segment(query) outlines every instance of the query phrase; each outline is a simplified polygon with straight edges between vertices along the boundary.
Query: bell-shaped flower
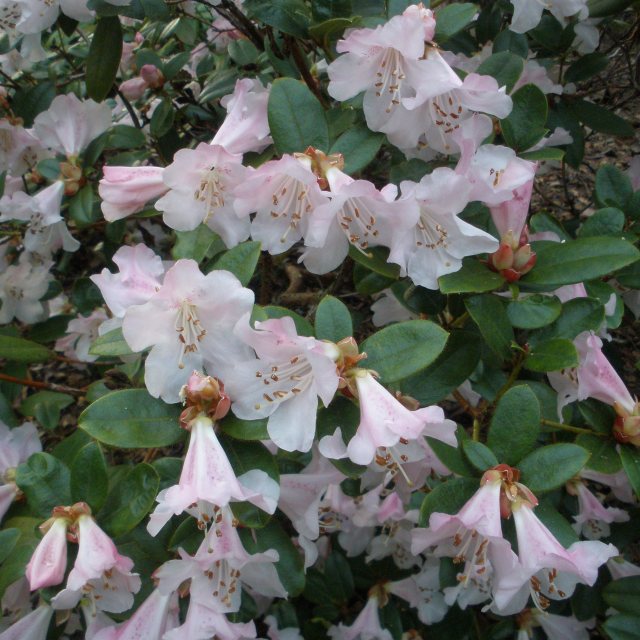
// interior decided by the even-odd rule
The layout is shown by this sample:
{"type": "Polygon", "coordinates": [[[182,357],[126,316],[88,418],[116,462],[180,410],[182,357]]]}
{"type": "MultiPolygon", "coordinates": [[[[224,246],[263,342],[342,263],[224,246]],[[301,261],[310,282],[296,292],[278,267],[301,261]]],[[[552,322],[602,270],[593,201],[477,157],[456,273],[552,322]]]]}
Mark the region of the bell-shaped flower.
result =
{"type": "Polygon", "coordinates": [[[274,255],[279,254],[287,250],[302,238],[306,237],[311,214],[321,205],[328,201],[328,196],[320,190],[316,176],[311,170],[311,158],[305,155],[296,156],[286,155],[280,159],[267,162],[251,173],[247,177],[235,190],[235,210],[239,216],[245,217],[255,211],[256,215],[251,224],[251,235],[253,239],[261,242],[263,249],[274,255]]]}
{"type": "Polygon", "coordinates": [[[45,534],[34,551],[26,569],[25,573],[32,591],[38,589],[59,584],[63,581],[67,562],[67,531],[70,523],[67,517],[54,517],[44,525],[47,529],[45,534]]]}
{"type": "Polygon", "coordinates": [[[162,640],[183,640],[187,638],[191,640],[208,640],[213,637],[217,640],[244,640],[257,638],[254,621],[243,623],[234,623],[229,620],[226,615],[195,601],[190,601],[184,624],[169,631],[162,636],[162,640]]]}
{"type": "Polygon", "coordinates": [[[259,79],[242,78],[237,80],[233,93],[221,98],[221,104],[227,111],[227,115],[210,144],[223,146],[230,154],[243,154],[249,152],[261,152],[272,143],[267,114],[267,109],[270,87],[265,88],[259,79]]]}
{"type": "Polygon", "coordinates": [[[389,631],[381,626],[379,615],[379,602],[378,598],[374,596],[370,596],[365,606],[351,625],[347,626],[341,623],[337,626],[330,627],[327,633],[332,640],[392,640],[393,637],[389,631]]]}
{"type": "Polygon", "coordinates": [[[513,191],[513,197],[497,205],[490,207],[491,216],[494,224],[501,238],[509,232],[516,238],[520,238],[525,226],[530,204],[533,187],[533,178],[513,191]]]}
{"type": "MultiPolygon", "coordinates": [[[[173,514],[178,515],[194,504],[198,505],[203,502],[220,507],[226,506],[230,500],[249,501],[271,513],[275,512],[278,496],[278,484],[261,470],[250,471],[248,479],[250,486],[243,486],[242,477],[238,479],[215,433],[213,422],[207,416],[201,415],[190,422],[189,427],[191,433],[188,451],[184,461],[179,483],[160,492],[157,497],[158,505],[151,515],[148,530],[152,535],[156,535],[173,514]],[[261,488],[257,492],[254,487],[261,488]]],[[[199,525],[206,527],[206,522],[203,518],[209,509],[204,504],[200,510],[199,525]]]]}
{"type": "Polygon", "coordinates": [[[119,268],[119,272],[114,274],[105,268],[100,274],[92,275],[90,279],[99,289],[111,313],[117,318],[122,318],[127,310],[131,306],[144,304],[160,289],[165,270],[161,258],[145,245],[140,244],[132,246],[123,246],[113,255],[112,260],[119,268]]]}
{"type": "Polygon", "coordinates": [[[51,619],[54,611],[48,604],[42,604],[33,611],[16,622],[5,630],[0,633],[0,640],[43,640],[46,638],[51,619]]]}
{"type": "Polygon", "coordinates": [[[177,626],[176,618],[171,612],[177,605],[177,597],[174,593],[164,594],[156,588],[137,609],[129,619],[118,625],[109,626],[100,630],[93,636],[93,640],[156,640],[163,638],[164,634],[177,626]]]}
{"type": "Polygon", "coordinates": [[[425,37],[433,36],[433,20],[429,10],[417,11],[409,7],[403,14],[392,17],[388,22],[373,29],[367,28],[346,31],[346,37],[337,44],[337,51],[343,54],[328,66],[329,81],[328,92],[334,98],[343,102],[365,91],[363,107],[368,127],[375,131],[381,131],[391,136],[401,135],[403,131],[420,129],[424,116],[417,108],[430,99],[460,86],[462,82],[433,45],[425,42],[425,37]]]}
{"type": "Polygon", "coordinates": [[[32,265],[24,252],[17,264],[9,266],[0,274],[0,299],[2,303],[0,310],[0,324],[5,324],[15,318],[22,322],[31,324],[43,319],[45,315],[45,308],[40,300],[46,293],[52,278],[49,270],[53,263],[47,262],[32,265]]]}
{"type": "Polygon", "coordinates": [[[103,170],[103,177],[99,183],[98,192],[102,200],[101,207],[105,220],[112,222],[126,217],[143,209],[146,203],[166,193],[169,188],[163,180],[164,168],[152,166],[130,167],[104,165],[103,170]]]}
{"type": "Polygon", "coordinates": [[[627,522],[630,518],[629,513],[625,510],[613,507],[605,507],[602,503],[580,479],[567,484],[567,491],[578,498],[579,513],[574,517],[574,530],[589,540],[597,540],[610,535],[610,522],[627,522]]]}
{"type": "Polygon", "coordinates": [[[554,17],[562,24],[566,23],[566,19],[577,14],[579,19],[583,19],[587,17],[589,12],[586,0],[510,0],[514,10],[512,21],[511,20],[510,30],[519,33],[525,33],[535,28],[541,20],[542,14],[545,9],[549,10],[554,17]]]}
{"type": "Polygon", "coordinates": [[[495,594],[494,604],[497,611],[505,614],[518,612],[525,607],[530,594],[536,607],[544,610],[549,606],[550,600],[559,600],[568,598],[572,595],[577,582],[592,586],[597,579],[599,567],[612,557],[618,555],[618,550],[613,545],[595,541],[579,541],[565,549],[546,526],[538,519],[529,501],[517,498],[512,504],[511,508],[517,532],[519,564],[518,569],[507,573],[502,573],[498,578],[498,588],[495,594]]]}
{"type": "Polygon", "coordinates": [[[541,627],[549,640],[588,640],[592,636],[589,632],[595,625],[595,618],[582,621],[572,616],[563,616],[540,611],[540,609],[526,609],[519,613],[516,619],[519,628],[518,639],[528,640],[536,637],[534,627],[541,627]]]}
{"type": "Polygon", "coordinates": [[[215,270],[204,276],[194,260],[178,260],[166,273],[161,287],[145,303],[127,308],[123,321],[123,334],[131,349],[139,351],[152,347],[145,364],[145,383],[152,396],[161,398],[167,402],[178,402],[180,389],[187,381],[192,371],[206,369],[209,374],[225,379],[221,372],[235,362],[248,360],[251,352],[232,331],[236,322],[252,310],[254,293],[243,286],[234,275],[227,271],[215,270]]]}
{"type": "Polygon", "coordinates": [[[163,212],[163,221],[170,227],[179,231],[190,231],[203,223],[220,235],[227,247],[232,248],[249,236],[249,218],[237,216],[233,208],[234,192],[235,187],[242,183],[247,171],[242,164],[242,156],[231,154],[221,146],[202,143],[194,149],[181,149],[175,154],[173,163],[163,170],[163,180],[169,191],[155,203],[156,209],[163,212]]]}
{"type": "Polygon", "coordinates": [[[111,125],[111,109],[106,103],[97,103],[90,99],[82,100],[72,93],[57,96],[46,111],[41,112],[34,120],[34,133],[44,146],[71,159],[75,157],[88,146],[90,142],[106,131],[111,125]]]}
{"type": "Polygon", "coordinates": [[[58,339],[54,346],[55,350],[63,352],[65,357],[83,362],[94,362],[99,356],[93,355],[89,353],[89,349],[98,336],[100,327],[108,318],[104,310],[100,308],[93,311],[90,315],[86,317],[79,315],[68,323],[65,337],[58,339]]]}
{"type": "Polygon", "coordinates": [[[236,325],[235,334],[246,344],[251,346],[258,356],[257,360],[239,363],[228,372],[224,378],[226,389],[233,401],[232,410],[239,418],[251,420],[269,417],[268,428],[269,436],[278,447],[288,451],[309,451],[315,435],[316,415],[319,396],[326,407],[330,403],[338,387],[339,379],[335,362],[339,354],[337,347],[331,343],[320,341],[312,337],[298,336],[293,319],[286,317],[255,323],[255,329],[250,328],[248,315],[236,325]]]}
{"type": "Polygon", "coordinates": [[[365,253],[368,248],[380,245],[390,246],[393,231],[399,227],[407,229],[416,217],[417,209],[415,202],[408,200],[395,201],[397,190],[394,185],[389,185],[380,192],[371,182],[364,180],[354,180],[335,167],[330,167],[326,172],[326,178],[331,190],[331,200],[315,210],[310,218],[305,239],[306,248],[300,259],[311,272],[322,274],[334,269],[342,263],[348,252],[350,244],[365,253]]]}
{"type": "Polygon", "coordinates": [[[438,289],[438,277],[460,270],[463,257],[494,251],[498,248],[498,242],[489,234],[460,219],[458,215],[468,203],[470,187],[466,179],[447,168],[439,168],[423,178],[419,184],[404,181],[401,185],[403,198],[412,199],[418,204],[418,213],[410,229],[395,227],[388,261],[400,264],[402,275],[407,274],[415,284],[431,289],[438,289]]]}

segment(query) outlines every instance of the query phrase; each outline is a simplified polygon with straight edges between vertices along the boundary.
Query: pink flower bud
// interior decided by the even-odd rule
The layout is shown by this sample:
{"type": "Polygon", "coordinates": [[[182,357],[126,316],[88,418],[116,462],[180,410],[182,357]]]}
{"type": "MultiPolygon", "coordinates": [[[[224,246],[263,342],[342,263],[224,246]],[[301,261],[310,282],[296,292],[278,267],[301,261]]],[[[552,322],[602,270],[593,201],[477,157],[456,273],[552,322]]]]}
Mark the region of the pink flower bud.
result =
{"type": "Polygon", "coordinates": [[[55,518],[34,552],[26,568],[26,575],[32,591],[40,588],[57,585],[63,582],[67,559],[67,528],[69,523],[66,518],[55,518]]]}
{"type": "Polygon", "coordinates": [[[140,77],[150,88],[155,89],[161,88],[165,81],[163,73],[153,64],[144,64],[140,70],[140,77]]]}
{"type": "Polygon", "coordinates": [[[142,97],[147,87],[146,81],[141,76],[124,81],[119,87],[120,91],[127,100],[137,100],[142,97]]]}
{"type": "Polygon", "coordinates": [[[489,264],[495,271],[501,271],[504,269],[510,269],[513,264],[513,259],[514,255],[513,250],[508,244],[501,244],[499,250],[490,256],[489,264]]]}

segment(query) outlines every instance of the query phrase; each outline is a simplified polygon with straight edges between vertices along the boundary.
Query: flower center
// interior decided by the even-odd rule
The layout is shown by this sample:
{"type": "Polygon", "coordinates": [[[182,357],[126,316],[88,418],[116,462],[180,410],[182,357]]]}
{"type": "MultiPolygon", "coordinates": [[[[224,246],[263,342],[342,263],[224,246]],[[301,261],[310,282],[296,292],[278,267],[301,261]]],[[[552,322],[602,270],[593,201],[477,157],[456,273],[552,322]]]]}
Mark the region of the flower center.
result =
{"type": "Polygon", "coordinates": [[[459,128],[461,119],[463,119],[465,111],[460,103],[456,92],[447,92],[433,98],[429,104],[429,109],[432,121],[436,125],[436,129],[442,140],[445,149],[449,149],[449,145],[447,141],[447,137],[459,128]]]}
{"type": "Polygon", "coordinates": [[[427,210],[421,207],[421,214],[418,222],[414,230],[416,246],[434,250],[440,248],[446,249],[448,246],[448,233],[446,228],[434,220],[427,210]]]}
{"type": "Polygon", "coordinates": [[[375,241],[379,234],[379,229],[376,228],[376,219],[373,213],[363,198],[348,198],[343,205],[338,214],[339,222],[341,227],[344,231],[350,243],[360,250],[363,251],[369,247],[370,243],[375,241]]]}
{"type": "Polygon", "coordinates": [[[184,368],[184,364],[183,360],[186,353],[196,352],[198,349],[198,343],[206,336],[206,330],[203,329],[197,315],[197,307],[185,300],[179,307],[176,318],[175,327],[181,347],[178,365],[180,369],[184,368]]]}
{"type": "Polygon", "coordinates": [[[282,243],[286,242],[287,237],[290,232],[297,229],[304,216],[308,214],[312,211],[313,207],[308,195],[308,187],[300,181],[289,176],[284,176],[278,182],[274,190],[272,197],[272,208],[269,213],[273,219],[289,219],[289,224],[285,231],[280,239],[282,243]]]}
{"type": "MultiPolygon", "coordinates": [[[[255,376],[263,382],[265,389],[263,396],[264,400],[269,403],[279,403],[296,395],[307,389],[313,380],[312,369],[310,364],[304,356],[294,356],[288,361],[260,370],[256,371],[255,376]]],[[[254,409],[259,410],[263,404],[257,403],[254,409]]]]}
{"type": "Polygon", "coordinates": [[[225,206],[225,200],[224,195],[225,189],[225,185],[219,170],[213,167],[212,169],[204,173],[201,180],[199,188],[194,193],[194,199],[204,204],[206,210],[206,214],[203,223],[206,223],[217,210],[225,206]]]}
{"type": "Polygon", "coordinates": [[[403,71],[402,64],[402,56],[394,49],[388,48],[383,56],[378,70],[376,74],[375,91],[376,97],[381,98],[384,96],[389,96],[389,102],[386,108],[386,113],[391,113],[400,103],[402,83],[406,76],[403,71]]]}

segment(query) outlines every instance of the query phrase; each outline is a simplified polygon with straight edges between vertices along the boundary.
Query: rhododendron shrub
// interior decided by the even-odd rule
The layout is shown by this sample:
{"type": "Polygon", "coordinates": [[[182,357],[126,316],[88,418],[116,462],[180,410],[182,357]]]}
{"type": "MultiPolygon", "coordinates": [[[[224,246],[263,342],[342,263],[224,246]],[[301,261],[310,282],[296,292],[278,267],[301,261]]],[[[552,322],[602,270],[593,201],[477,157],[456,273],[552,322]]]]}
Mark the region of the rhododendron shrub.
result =
{"type": "Polygon", "coordinates": [[[0,640],[245,640],[631,639],[640,637],[640,418],[637,320],[640,315],[640,163],[631,117],[638,108],[638,2],[629,0],[432,0],[215,0],[0,0],[0,640]]]}

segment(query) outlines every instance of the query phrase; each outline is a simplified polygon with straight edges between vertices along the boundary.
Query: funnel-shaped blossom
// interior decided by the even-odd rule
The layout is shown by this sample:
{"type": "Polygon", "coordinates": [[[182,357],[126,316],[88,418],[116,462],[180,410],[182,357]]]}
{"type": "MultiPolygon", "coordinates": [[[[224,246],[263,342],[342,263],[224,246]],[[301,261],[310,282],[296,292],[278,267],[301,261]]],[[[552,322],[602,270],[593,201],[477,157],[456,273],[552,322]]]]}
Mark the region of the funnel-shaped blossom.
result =
{"type": "Polygon", "coordinates": [[[191,640],[208,640],[213,637],[217,640],[244,640],[256,638],[255,622],[251,621],[246,623],[234,623],[229,620],[226,615],[195,601],[190,601],[184,624],[171,630],[162,636],[163,640],[183,640],[187,638],[191,640]]]}
{"type": "Polygon", "coordinates": [[[460,219],[458,215],[468,203],[470,187],[466,179],[447,168],[440,168],[423,178],[419,184],[404,181],[401,185],[403,197],[414,201],[418,204],[418,213],[410,228],[395,227],[389,260],[400,265],[402,274],[408,274],[415,284],[431,289],[438,289],[438,277],[460,270],[463,257],[493,251],[498,248],[498,242],[489,234],[460,219]]]}
{"type": "Polygon", "coordinates": [[[69,520],[63,517],[55,518],[36,548],[26,568],[25,573],[32,591],[44,587],[57,585],[63,581],[67,562],[67,531],[69,524],[69,520]]]}
{"type": "Polygon", "coordinates": [[[570,493],[578,496],[579,512],[574,518],[575,522],[573,526],[574,530],[590,540],[598,540],[611,534],[609,524],[613,522],[627,522],[630,518],[629,513],[625,510],[613,507],[605,507],[597,497],[587,488],[586,484],[579,480],[570,484],[566,487],[570,493]]]}
{"type": "Polygon", "coordinates": [[[8,266],[0,275],[0,299],[2,303],[0,310],[0,324],[6,324],[14,318],[26,323],[33,323],[42,319],[45,314],[44,306],[40,301],[47,291],[52,278],[49,270],[53,263],[49,262],[32,265],[23,252],[19,264],[8,266]]]}
{"type": "Polygon", "coordinates": [[[330,403],[337,389],[339,380],[335,362],[339,351],[335,345],[312,338],[298,335],[292,318],[286,317],[255,323],[255,329],[250,328],[248,315],[237,324],[235,331],[236,335],[255,350],[259,359],[238,364],[224,377],[226,389],[233,401],[232,410],[238,417],[249,420],[269,417],[268,426],[269,436],[277,446],[288,451],[309,451],[315,434],[316,416],[319,396],[326,407],[330,403]]]}
{"type": "Polygon", "coordinates": [[[164,170],[163,181],[170,190],[154,204],[157,209],[163,212],[163,220],[169,227],[181,231],[193,230],[202,222],[221,236],[227,247],[231,248],[247,238],[249,234],[249,219],[237,217],[233,207],[233,190],[242,182],[247,170],[242,166],[242,155],[232,155],[221,146],[202,143],[195,149],[181,149],[175,154],[173,163],[164,170]]]}
{"type": "Polygon", "coordinates": [[[389,631],[381,626],[379,615],[379,602],[377,597],[369,597],[367,603],[358,616],[350,626],[346,626],[341,623],[337,626],[330,627],[327,633],[334,640],[392,640],[393,637],[389,631]]]}
{"type": "Polygon", "coordinates": [[[364,253],[370,247],[381,245],[390,247],[393,229],[408,228],[416,217],[417,209],[415,202],[408,200],[394,201],[397,191],[394,185],[389,185],[380,192],[371,182],[364,180],[354,180],[335,167],[330,167],[326,172],[326,178],[331,189],[331,201],[317,208],[309,220],[308,231],[305,237],[306,249],[301,258],[307,268],[314,273],[325,273],[339,266],[347,255],[350,243],[364,253]]]}
{"type": "Polygon", "coordinates": [[[267,109],[270,87],[265,88],[258,79],[243,78],[236,81],[233,93],[222,98],[221,105],[227,109],[227,115],[210,144],[223,146],[230,154],[243,154],[249,152],[260,152],[272,143],[267,114],[267,109]]]}
{"type": "MultiPolygon", "coordinates": [[[[227,457],[216,436],[213,423],[209,418],[200,415],[189,424],[191,432],[189,447],[184,461],[179,483],[160,492],[157,498],[159,504],[151,515],[148,530],[152,535],[156,535],[173,514],[178,515],[193,505],[202,502],[221,507],[227,505],[230,500],[249,500],[271,513],[275,511],[278,494],[278,484],[260,470],[253,470],[249,479],[252,486],[260,485],[260,493],[243,485],[236,476],[227,457]]],[[[209,509],[204,505],[201,513],[206,513],[209,509]]],[[[207,523],[200,516],[200,521],[203,526],[207,523]]]]}
{"type": "Polygon", "coordinates": [[[4,631],[0,632],[0,640],[42,640],[46,637],[49,626],[54,610],[47,604],[40,605],[33,611],[16,622],[4,631]]]}
{"type": "Polygon", "coordinates": [[[533,178],[513,191],[513,197],[500,204],[492,206],[490,209],[493,222],[501,238],[511,231],[514,238],[519,239],[524,229],[529,209],[533,186],[533,178]]]}
{"type": "Polygon", "coordinates": [[[395,16],[386,23],[373,29],[366,28],[346,31],[346,37],[337,43],[337,51],[346,55],[339,56],[328,68],[330,81],[328,89],[330,95],[340,101],[348,100],[364,90],[364,112],[369,128],[387,133],[392,137],[401,135],[405,130],[421,130],[423,115],[417,108],[430,99],[460,86],[462,82],[433,45],[425,43],[425,39],[433,36],[433,19],[430,11],[410,8],[401,15],[395,16]]]}
{"type": "Polygon", "coordinates": [[[160,288],[164,274],[164,268],[161,258],[145,245],[123,246],[114,254],[112,261],[119,267],[119,273],[112,273],[106,268],[99,274],[92,275],[91,279],[99,289],[112,314],[117,318],[122,318],[129,307],[146,303],[160,288]]]}
{"type": "Polygon", "coordinates": [[[256,215],[251,225],[251,236],[262,243],[262,248],[272,254],[279,254],[287,250],[299,240],[307,235],[310,217],[316,208],[328,201],[328,196],[319,189],[316,175],[311,171],[311,160],[308,156],[295,157],[286,154],[279,160],[266,162],[248,176],[244,183],[236,187],[234,207],[239,216],[247,216],[256,211],[256,215]]]}
{"type": "Polygon", "coordinates": [[[516,499],[511,506],[517,534],[519,554],[519,565],[517,569],[500,575],[498,579],[498,589],[495,593],[495,605],[497,610],[503,613],[516,613],[526,606],[530,594],[537,607],[543,610],[547,608],[550,600],[559,600],[571,597],[577,583],[582,583],[592,587],[598,576],[598,568],[610,558],[618,555],[617,549],[611,544],[607,545],[598,541],[587,541],[575,542],[566,550],[535,514],[532,505],[526,500],[516,499]]]}
{"type": "Polygon", "coordinates": [[[543,10],[548,9],[560,23],[564,24],[566,19],[577,14],[579,19],[583,19],[588,17],[588,12],[587,0],[510,0],[514,8],[513,18],[510,27],[511,30],[517,33],[525,33],[535,28],[539,23],[541,19],[543,10]]]}
{"type": "Polygon", "coordinates": [[[75,157],[88,146],[90,142],[106,131],[111,125],[111,109],[106,103],[97,103],[91,99],[81,100],[72,93],[57,96],[52,102],[49,108],[37,116],[34,121],[34,132],[43,145],[54,151],[65,155],[70,158],[75,157]]]}
{"type": "Polygon", "coordinates": [[[146,203],[164,194],[169,188],[163,181],[164,168],[152,166],[131,167],[113,166],[103,166],[103,177],[100,181],[98,191],[102,200],[101,207],[105,219],[110,222],[118,220],[143,209],[146,203]]]}
{"type": "Polygon", "coordinates": [[[209,374],[224,378],[220,372],[232,363],[250,358],[250,351],[232,331],[236,322],[252,310],[254,297],[253,292],[243,287],[234,275],[226,271],[213,271],[206,275],[201,273],[196,262],[192,260],[179,260],[166,273],[161,288],[144,303],[128,308],[123,319],[123,334],[131,349],[138,351],[152,347],[145,364],[145,383],[152,396],[161,398],[167,402],[178,402],[180,388],[186,383],[192,371],[206,369],[209,374]]]}

